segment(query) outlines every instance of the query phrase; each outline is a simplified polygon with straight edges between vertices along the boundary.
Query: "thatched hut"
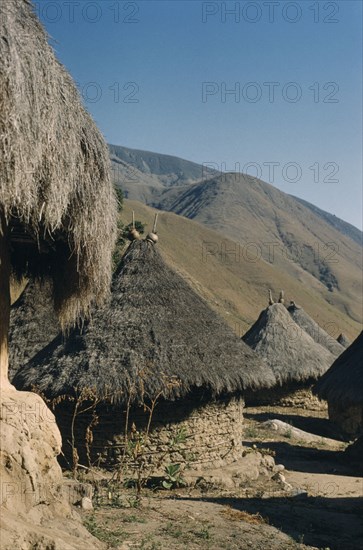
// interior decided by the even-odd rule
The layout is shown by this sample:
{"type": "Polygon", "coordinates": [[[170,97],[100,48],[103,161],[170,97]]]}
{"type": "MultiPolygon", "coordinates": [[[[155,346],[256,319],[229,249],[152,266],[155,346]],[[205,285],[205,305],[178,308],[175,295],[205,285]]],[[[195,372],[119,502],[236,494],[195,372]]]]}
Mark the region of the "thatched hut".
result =
{"type": "Polygon", "coordinates": [[[47,279],[43,281],[37,280],[31,280],[27,283],[26,287],[20,296],[11,307],[10,316],[9,343],[9,379],[11,381],[16,372],[21,368],[40,351],[54,339],[60,333],[60,326],[58,318],[55,313],[52,298],[52,283],[47,279]]]}
{"type": "Polygon", "coordinates": [[[346,349],[351,345],[351,341],[348,338],[344,333],[342,333],[338,336],[337,341],[338,343],[346,349]]]}
{"type": "Polygon", "coordinates": [[[363,332],[361,332],[354,342],[334,362],[330,368],[320,379],[314,387],[313,391],[319,398],[328,401],[329,418],[340,428],[342,436],[352,437],[356,437],[363,434],[363,332]]]}
{"type": "MultiPolygon", "coordinates": [[[[272,386],[275,381],[271,370],[259,358],[192,289],[183,278],[166,265],[154,243],[149,240],[137,241],[131,244],[114,276],[111,297],[107,305],[94,311],[90,321],[72,331],[66,341],[59,337],[16,374],[14,383],[21,388],[35,386],[49,398],[55,398],[65,395],[72,396],[88,388],[100,403],[96,406],[99,423],[93,428],[92,461],[98,458],[101,464],[117,463],[122,458],[125,442],[125,434],[133,423],[142,432],[150,417],[143,407],[159,396],[152,420],[152,428],[146,450],[148,461],[156,463],[164,452],[171,462],[189,461],[196,467],[219,465],[233,461],[241,454],[243,393],[247,388],[254,389],[272,386]],[[187,435],[183,448],[183,456],[173,451],[168,452],[168,442],[172,441],[181,430],[187,435]]],[[[55,410],[65,443],[70,440],[70,418],[73,405],[63,401],[55,410]]],[[[86,461],[84,443],[86,426],[89,420],[86,414],[78,422],[76,441],[81,459],[86,461]]],[[[64,447],[65,454],[69,449],[67,443],[64,447]]]]}
{"type": "Polygon", "coordinates": [[[111,254],[114,244],[116,217],[116,202],[110,181],[108,151],[103,139],[89,115],[83,107],[76,87],[68,73],[56,59],[45,32],[36,17],[31,3],[27,0],[13,0],[2,3],[0,22],[0,290],[0,356],[2,380],[7,383],[8,358],[7,349],[10,301],[10,276],[45,276],[53,280],[53,292],[55,307],[63,328],[69,326],[80,316],[87,314],[93,301],[102,301],[108,292],[111,274],[111,254]]]}
{"type": "Polygon", "coordinates": [[[343,353],[344,349],[342,345],[335,339],[331,336],[313,320],[309,314],[305,312],[303,308],[298,306],[293,302],[291,302],[288,310],[292,318],[306,333],[310,335],[313,340],[330,351],[330,353],[336,357],[343,353]]]}
{"type": "Polygon", "coordinates": [[[316,343],[291,317],[285,306],[281,303],[274,303],[262,311],[258,319],[244,335],[243,340],[264,359],[274,372],[277,380],[277,384],[272,391],[262,391],[247,395],[246,402],[252,404],[273,403],[303,388],[309,388],[329,367],[335,357],[326,348],[316,343]]]}

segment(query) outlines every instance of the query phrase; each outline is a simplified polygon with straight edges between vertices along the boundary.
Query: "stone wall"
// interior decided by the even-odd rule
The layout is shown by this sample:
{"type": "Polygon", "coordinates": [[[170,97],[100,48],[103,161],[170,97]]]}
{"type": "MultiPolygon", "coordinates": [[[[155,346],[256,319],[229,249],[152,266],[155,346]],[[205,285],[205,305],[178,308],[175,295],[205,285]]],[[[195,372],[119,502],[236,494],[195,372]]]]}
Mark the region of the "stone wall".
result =
{"type": "Polygon", "coordinates": [[[328,403],[328,409],[329,419],[336,424],[336,425],[341,432],[341,435],[347,439],[358,437],[359,435],[363,434],[363,406],[357,406],[343,407],[332,403],[328,403]]]}
{"type": "MultiPolygon", "coordinates": [[[[153,415],[148,439],[145,445],[145,459],[147,463],[159,466],[171,463],[189,463],[194,469],[215,468],[228,464],[241,457],[242,445],[243,400],[235,398],[199,403],[192,399],[183,399],[173,402],[162,402],[157,405],[153,415]],[[171,442],[182,429],[186,435],[185,441],[172,448],[171,442]]],[[[98,460],[100,466],[109,466],[119,463],[122,459],[124,451],[126,417],[125,412],[121,407],[103,405],[97,408],[98,423],[93,429],[93,441],[91,447],[91,459],[93,463],[98,460]]],[[[61,403],[56,410],[57,423],[60,427],[63,439],[63,451],[69,460],[71,447],[66,441],[70,441],[71,409],[69,404],[61,403]]],[[[83,414],[78,417],[75,423],[76,446],[82,464],[88,465],[84,444],[86,429],[91,416],[83,414]]],[[[139,408],[130,411],[129,427],[134,425],[140,434],[144,433],[150,415],[139,408]]]]}

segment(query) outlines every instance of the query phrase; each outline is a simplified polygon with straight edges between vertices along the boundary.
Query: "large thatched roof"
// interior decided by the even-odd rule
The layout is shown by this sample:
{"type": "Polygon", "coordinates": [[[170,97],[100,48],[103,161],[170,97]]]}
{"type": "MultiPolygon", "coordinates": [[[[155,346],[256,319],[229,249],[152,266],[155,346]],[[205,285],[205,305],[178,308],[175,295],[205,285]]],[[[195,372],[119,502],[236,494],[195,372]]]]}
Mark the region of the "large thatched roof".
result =
{"type": "Polygon", "coordinates": [[[9,338],[9,378],[12,379],[16,372],[56,337],[60,331],[58,320],[55,314],[52,302],[52,284],[48,281],[30,280],[21,295],[11,308],[9,338]]]}
{"type": "Polygon", "coordinates": [[[86,313],[91,302],[103,298],[108,291],[111,275],[111,255],[114,244],[116,216],[116,202],[110,181],[108,151],[103,139],[90,116],[83,107],[75,85],[67,72],[57,60],[41,25],[35,16],[32,4],[27,0],[5,0],[0,7],[0,214],[6,218],[10,232],[12,268],[17,275],[40,274],[50,276],[54,281],[55,304],[63,326],[71,324],[78,315],[86,313]]]}
{"type": "Polygon", "coordinates": [[[108,304],[94,312],[91,320],[85,324],[83,330],[74,329],[65,342],[58,338],[16,374],[14,384],[21,388],[36,386],[52,397],[71,392],[74,387],[90,387],[96,389],[99,395],[112,395],[113,399],[124,401],[129,392],[129,388],[135,385],[139,398],[143,387],[147,394],[153,396],[165,388],[165,381],[175,377],[181,382],[181,386],[170,388],[166,393],[168,397],[175,397],[197,387],[205,388],[215,394],[236,392],[248,388],[255,389],[272,386],[275,382],[271,369],[260,359],[192,289],[181,277],[165,264],[155,244],[148,241],[136,241],[131,244],[114,276],[111,298],[108,304]]]}
{"type": "Polygon", "coordinates": [[[363,330],[356,339],[335,361],[329,369],[313,388],[313,392],[321,399],[327,400],[330,403],[336,403],[342,406],[357,405],[363,405],[363,330]]]}
{"type": "Polygon", "coordinates": [[[343,353],[344,347],[335,339],[331,336],[322,328],[305,312],[303,308],[299,307],[293,304],[288,307],[289,313],[296,323],[312,337],[314,341],[327,349],[336,357],[343,353]]]}
{"type": "Polygon", "coordinates": [[[269,363],[280,384],[291,382],[300,382],[318,378],[328,369],[334,359],[330,352],[316,342],[300,327],[294,321],[283,304],[276,303],[263,310],[258,319],[243,337],[244,341],[269,363]]]}

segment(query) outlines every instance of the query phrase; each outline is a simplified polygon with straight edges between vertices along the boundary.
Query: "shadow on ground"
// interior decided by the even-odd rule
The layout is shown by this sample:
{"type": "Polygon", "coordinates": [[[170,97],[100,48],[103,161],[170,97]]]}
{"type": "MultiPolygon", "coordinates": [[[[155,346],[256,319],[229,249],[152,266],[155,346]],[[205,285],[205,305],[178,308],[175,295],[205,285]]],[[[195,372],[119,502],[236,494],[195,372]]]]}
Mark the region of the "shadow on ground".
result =
{"type": "Polygon", "coordinates": [[[269,449],[275,453],[275,463],[281,463],[289,470],[309,473],[330,474],[352,476],[360,475],[356,468],[351,465],[344,452],[329,450],[325,450],[302,446],[288,442],[262,442],[243,440],[244,447],[252,447],[253,444],[259,449],[269,449]]]}
{"type": "Polygon", "coordinates": [[[216,503],[253,514],[259,513],[267,522],[293,538],[297,542],[321,548],[328,548],[332,550],[359,550],[363,548],[363,524],[362,520],[363,506],[363,498],[331,498],[317,497],[255,498],[229,498],[207,497],[200,499],[191,499],[216,503]]]}
{"type": "Polygon", "coordinates": [[[277,419],[288,423],[295,427],[315,435],[334,439],[338,441],[344,441],[340,437],[337,429],[329,419],[325,418],[300,416],[287,413],[277,413],[272,411],[270,412],[253,413],[245,412],[244,414],[245,418],[261,422],[272,419],[277,419]]]}

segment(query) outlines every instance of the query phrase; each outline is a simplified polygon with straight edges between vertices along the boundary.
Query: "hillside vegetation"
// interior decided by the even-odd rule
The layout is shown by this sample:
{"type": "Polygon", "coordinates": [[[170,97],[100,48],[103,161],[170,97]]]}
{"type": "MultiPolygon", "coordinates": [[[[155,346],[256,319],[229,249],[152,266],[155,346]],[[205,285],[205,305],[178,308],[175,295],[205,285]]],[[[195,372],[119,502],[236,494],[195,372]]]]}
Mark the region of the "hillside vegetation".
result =
{"type": "MultiPolygon", "coordinates": [[[[262,258],[258,259],[251,258],[244,252],[237,256],[228,254],[224,251],[236,250],[237,243],[200,223],[169,212],[159,212],[158,228],[160,252],[168,263],[178,271],[209,304],[225,318],[228,323],[238,334],[242,335],[256,319],[261,310],[267,306],[268,288],[272,289],[276,296],[282,287],[285,291],[286,302],[292,299],[301,304],[312,317],[333,336],[337,337],[340,332],[344,332],[352,339],[360,332],[360,324],[348,315],[340,300],[328,302],[326,298],[335,297],[335,293],[329,292],[322,283],[308,273],[301,270],[304,277],[289,273],[276,263],[270,263],[262,258]]],[[[146,231],[150,230],[156,210],[136,201],[125,200],[122,218],[126,224],[135,210],[136,219],[146,223],[146,231]]]]}

